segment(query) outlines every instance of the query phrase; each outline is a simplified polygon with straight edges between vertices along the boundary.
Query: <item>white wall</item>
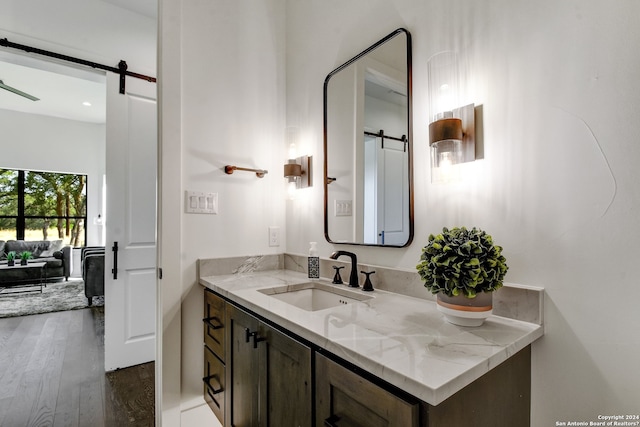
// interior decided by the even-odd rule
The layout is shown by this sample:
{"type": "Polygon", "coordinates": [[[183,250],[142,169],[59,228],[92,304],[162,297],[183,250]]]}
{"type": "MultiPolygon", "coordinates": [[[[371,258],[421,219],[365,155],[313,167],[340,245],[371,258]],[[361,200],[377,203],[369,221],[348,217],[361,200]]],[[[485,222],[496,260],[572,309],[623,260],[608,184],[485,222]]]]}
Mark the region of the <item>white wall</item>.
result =
{"type": "MultiPolygon", "coordinates": [[[[599,414],[637,413],[640,390],[640,375],[634,367],[640,348],[640,317],[635,303],[640,297],[634,272],[640,250],[634,245],[640,236],[636,213],[640,207],[637,137],[640,133],[640,82],[637,78],[640,54],[630,47],[640,44],[640,4],[632,1],[609,2],[593,1],[492,1],[352,0],[287,2],[287,118],[296,117],[302,133],[310,135],[317,160],[321,160],[322,110],[322,82],[329,71],[399,26],[408,28],[413,38],[415,214],[415,242],[407,249],[353,248],[362,262],[413,270],[429,234],[447,226],[478,226],[488,231],[503,248],[509,264],[508,281],[546,287],[545,308],[546,335],[533,346],[532,426],[549,426],[558,421],[596,421],[599,414]],[[431,55],[450,48],[461,54],[467,101],[483,104],[485,158],[463,168],[466,178],[461,184],[442,186],[429,184],[427,61],[431,55]]],[[[326,256],[336,247],[324,242],[322,226],[322,186],[314,186],[304,203],[287,207],[287,251],[306,254],[308,240],[319,241],[319,255],[326,256]]],[[[322,182],[322,169],[316,167],[315,182],[322,182]]]]}
{"type": "Polygon", "coordinates": [[[0,22],[1,37],[16,43],[31,45],[43,49],[65,54],[115,67],[121,59],[127,62],[129,71],[152,76],[156,74],[156,20],[153,13],[142,14],[134,12],[136,8],[131,2],[118,0],[3,0],[3,6],[0,22]],[[129,9],[118,7],[119,3],[129,9]]]}
{"type": "Polygon", "coordinates": [[[27,114],[6,110],[0,110],[0,127],[2,134],[0,141],[0,168],[8,168],[80,174],[87,174],[87,245],[97,245],[101,243],[101,227],[93,225],[93,218],[102,212],[103,176],[105,172],[105,124],[95,124],[57,118],[27,114]]]}
{"type": "MultiPolygon", "coordinates": [[[[183,420],[199,418],[189,415],[204,404],[202,396],[202,287],[197,283],[196,262],[198,258],[281,253],[285,248],[285,182],[282,169],[286,159],[285,141],[285,76],[284,3],[276,0],[256,2],[243,0],[232,2],[189,1],[177,6],[171,1],[161,3],[161,30],[162,50],[160,56],[162,158],[162,266],[172,275],[180,268],[178,276],[166,276],[162,281],[163,307],[163,375],[171,378],[164,384],[173,391],[163,397],[164,425],[175,425],[178,416],[175,404],[179,404],[183,420]],[[217,215],[184,214],[184,190],[218,192],[219,210],[217,215]],[[263,179],[252,173],[238,171],[231,175],[224,174],[226,164],[269,170],[263,179]],[[270,225],[280,226],[282,243],[280,247],[268,247],[268,229],[270,225]],[[176,371],[181,379],[180,398],[175,393],[176,371]]],[[[201,425],[207,425],[213,420],[204,418],[201,425]]]]}

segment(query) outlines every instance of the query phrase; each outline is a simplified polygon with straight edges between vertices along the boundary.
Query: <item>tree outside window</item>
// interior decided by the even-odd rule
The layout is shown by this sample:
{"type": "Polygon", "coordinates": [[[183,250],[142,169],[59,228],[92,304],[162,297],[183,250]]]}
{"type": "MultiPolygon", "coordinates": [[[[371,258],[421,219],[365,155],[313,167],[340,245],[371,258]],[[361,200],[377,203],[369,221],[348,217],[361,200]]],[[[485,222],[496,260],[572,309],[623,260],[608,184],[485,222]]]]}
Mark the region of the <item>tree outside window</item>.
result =
{"type": "Polygon", "coordinates": [[[74,246],[84,246],[86,238],[86,175],[63,174],[48,172],[0,169],[0,240],[51,240],[62,239],[65,243],[74,246]]]}

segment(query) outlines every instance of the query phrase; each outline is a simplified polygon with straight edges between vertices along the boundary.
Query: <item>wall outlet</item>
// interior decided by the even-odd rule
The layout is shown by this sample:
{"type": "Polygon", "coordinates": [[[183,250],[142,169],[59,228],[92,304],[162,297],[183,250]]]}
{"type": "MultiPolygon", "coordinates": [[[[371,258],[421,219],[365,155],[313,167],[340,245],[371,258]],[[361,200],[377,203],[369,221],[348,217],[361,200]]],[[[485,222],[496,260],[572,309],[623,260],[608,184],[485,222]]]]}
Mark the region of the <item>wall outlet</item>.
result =
{"type": "Polygon", "coordinates": [[[280,246],[280,227],[278,226],[269,226],[269,246],[271,247],[275,247],[280,246]]]}

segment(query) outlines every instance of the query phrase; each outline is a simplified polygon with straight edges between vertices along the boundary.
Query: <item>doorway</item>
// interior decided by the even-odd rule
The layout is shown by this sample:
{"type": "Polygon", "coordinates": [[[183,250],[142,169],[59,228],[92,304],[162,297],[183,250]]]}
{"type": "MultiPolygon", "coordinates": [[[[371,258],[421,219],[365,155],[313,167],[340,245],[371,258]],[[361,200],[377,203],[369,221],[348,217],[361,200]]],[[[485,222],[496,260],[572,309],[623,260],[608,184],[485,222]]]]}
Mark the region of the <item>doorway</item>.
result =
{"type": "MultiPolygon", "coordinates": [[[[0,168],[28,171],[55,172],[54,176],[81,176],[85,182],[84,189],[86,197],[83,222],[83,245],[102,245],[103,226],[95,220],[104,216],[103,179],[105,173],[105,98],[106,86],[104,74],[75,68],[25,55],[0,50],[0,79],[6,85],[38,98],[37,102],[7,90],[0,89],[0,125],[3,130],[3,137],[0,141],[0,168]]],[[[84,295],[79,272],[81,266],[79,262],[74,263],[72,254],[68,264],[72,271],[68,282],[64,280],[45,288],[47,295],[31,295],[32,299],[39,299],[28,306],[25,301],[11,307],[11,313],[35,313],[84,307],[87,301],[84,295]],[[51,300],[56,300],[56,307],[48,307],[51,300]]],[[[48,193],[44,202],[52,202],[58,197],[48,193]]],[[[25,240],[43,240],[44,236],[27,236],[25,240]]],[[[50,233],[48,240],[56,240],[57,230],[55,236],[50,233]]],[[[68,245],[68,240],[64,238],[64,245],[68,245]]]]}
{"type": "MultiPolygon", "coordinates": [[[[9,76],[12,84],[32,93],[39,93],[39,100],[47,99],[47,103],[35,105],[26,103],[35,101],[10,93],[18,98],[6,102],[14,102],[15,108],[6,103],[6,108],[0,110],[0,124],[7,124],[5,128],[10,137],[2,140],[11,142],[11,146],[29,145],[31,152],[40,153],[33,157],[17,154],[13,156],[3,156],[0,166],[34,168],[36,164],[42,169],[62,169],[76,173],[83,173],[92,178],[87,181],[96,184],[89,191],[87,211],[87,246],[104,245],[104,221],[106,209],[104,177],[108,175],[106,164],[106,95],[107,87],[105,76],[101,73],[88,72],[18,55],[3,54],[0,60],[0,74],[9,76]],[[48,104],[54,103],[55,94],[44,90],[40,93],[37,84],[28,88],[32,82],[48,82],[48,90],[52,87],[59,89],[58,95],[67,101],[59,101],[59,111],[47,110],[48,104]],[[93,95],[99,93],[103,96],[88,96],[82,89],[88,86],[94,88],[93,95]],[[87,110],[77,109],[78,105],[99,113],[94,116],[83,114],[87,110]],[[52,84],[59,79],[61,84],[52,84]],[[66,102],[72,98],[75,102],[66,102]]],[[[155,294],[148,299],[155,310],[156,301],[155,294]]],[[[106,352],[113,344],[108,338],[105,342],[106,352]]],[[[3,152],[12,151],[8,146],[2,146],[3,152]]],[[[148,122],[155,132],[155,123],[148,122]]],[[[155,203],[150,209],[155,212],[155,203]]],[[[155,324],[152,332],[155,336],[155,324]]],[[[107,317],[115,315],[107,313],[107,317]]],[[[118,368],[126,368],[120,364],[118,368]]],[[[155,263],[155,253],[152,257],[155,263]]],[[[155,313],[152,318],[155,322],[155,313]]]]}

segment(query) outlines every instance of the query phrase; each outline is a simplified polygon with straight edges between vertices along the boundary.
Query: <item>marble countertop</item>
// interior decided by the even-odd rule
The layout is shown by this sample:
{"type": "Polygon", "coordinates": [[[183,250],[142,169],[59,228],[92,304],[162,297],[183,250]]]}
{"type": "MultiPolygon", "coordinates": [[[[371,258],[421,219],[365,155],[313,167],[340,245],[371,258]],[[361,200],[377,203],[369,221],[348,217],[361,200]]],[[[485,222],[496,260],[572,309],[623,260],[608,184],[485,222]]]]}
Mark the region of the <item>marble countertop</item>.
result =
{"type": "MultiPolygon", "coordinates": [[[[257,291],[265,288],[309,282],[307,275],[287,270],[272,270],[228,275],[200,277],[200,284],[255,313],[273,322],[432,405],[437,405],[543,335],[543,326],[492,315],[481,327],[461,327],[446,322],[434,302],[379,290],[365,294],[374,296],[370,300],[312,312],[299,308],[257,291]]],[[[345,288],[345,285],[330,285],[345,288]]]]}

